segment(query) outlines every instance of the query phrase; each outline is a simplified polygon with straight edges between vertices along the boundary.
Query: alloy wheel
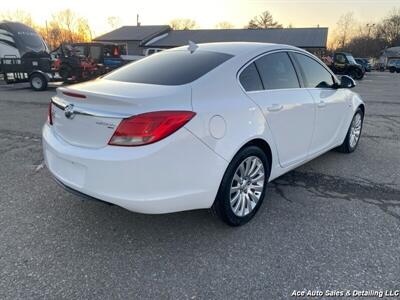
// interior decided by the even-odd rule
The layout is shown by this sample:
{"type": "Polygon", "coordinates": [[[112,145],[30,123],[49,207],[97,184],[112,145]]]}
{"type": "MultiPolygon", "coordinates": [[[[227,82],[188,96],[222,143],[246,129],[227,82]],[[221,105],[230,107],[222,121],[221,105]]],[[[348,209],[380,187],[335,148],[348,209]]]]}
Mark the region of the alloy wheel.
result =
{"type": "Polygon", "coordinates": [[[230,205],[233,212],[236,216],[243,217],[251,213],[256,206],[263,192],[265,179],[265,173],[264,166],[260,158],[256,156],[250,156],[241,162],[235,172],[231,183],[230,192],[230,205]]]}
{"type": "Polygon", "coordinates": [[[349,143],[351,148],[353,148],[356,146],[360,136],[361,132],[362,122],[362,118],[360,113],[357,113],[354,117],[352,122],[350,132],[350,136],[349,143]]]}

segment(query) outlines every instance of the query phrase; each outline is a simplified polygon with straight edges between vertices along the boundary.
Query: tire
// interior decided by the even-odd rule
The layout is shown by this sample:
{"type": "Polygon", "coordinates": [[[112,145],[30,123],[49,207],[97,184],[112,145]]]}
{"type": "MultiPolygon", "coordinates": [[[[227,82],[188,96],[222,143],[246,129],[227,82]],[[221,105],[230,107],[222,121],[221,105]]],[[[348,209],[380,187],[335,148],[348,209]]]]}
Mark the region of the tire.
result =
{"type": "Polygon", "coordinates": [[[219,217],[222,221],[231,226],[238,226],[243,225],[252,219],[257,212],[261,205],[265,196],[270,170],[268,159],[267,155],[257,146],[247,146],[238,152],[229,165],[225,173],[215,200],[211,209],[213,213],[219,217]],[[240,184],[239,179],[242,175],[246,179],[240,184]],[[246,170],[249,166],[249,172],[240,172],[246,170]],[[242,165],[243,169],[240,168],[242,165]]]}
{"type": "Polygon", "coordinates": [[[362,71],[363,70],[361,70],[354,68],[349,71],[349,76],[356,80],[358,80],[362,79],[364,75],[362,71]]]}
{"type": "Polygon", "coordinates": [[[395,73],[396,70],[395,67],[390,67],[389,69],[390,73],[395,73]]]}
{"type": "Polygon", "coordinates": [[[361,136],[363,125],[364,115],[361,109],[359,108],[358,108],[355,113],[350,124],[346,137],[343,143],[337,148],[335,149],[339,152],[344,153],[350,153],[354,152],[358,145],[361,136]],[[354,125],[356,125],[357,121],[356,121],[358,114],[360,118],[361,123],[360,124],[358,136],[356,142],[352,141],[352,136],[354,131],[352,131],[354,125]]]}
{"type": "Polygon", "coordinates": [[[356,78],[354,79],[358,80],[361,80],[364,76],[364,72],[362,70],[356,69],[356,78]]]}
{"type": "Polygon", "coordinates": [[[357,73],[356,75],[356,71],[357,70],[353,69],[351,70],[350,70],[348,74],[351,78],[356,79],[357,73]]]}
{"type": "Polygon", "coordinates": [[[60,76],[63,80],[67,80],[68,78],[72,77],[72,71],[73,73],[72,67],[66,64],[62,64],[60,67],[59,72],[58,72],[60,76]]]}
{"type": "Polygon", "coordinates": [[[46,90],[48,85],[48,81],[45,76],[39,73],[35,73],[30,76],[30,85],[33,90],[37,91],[41,91],[46,90]]]}

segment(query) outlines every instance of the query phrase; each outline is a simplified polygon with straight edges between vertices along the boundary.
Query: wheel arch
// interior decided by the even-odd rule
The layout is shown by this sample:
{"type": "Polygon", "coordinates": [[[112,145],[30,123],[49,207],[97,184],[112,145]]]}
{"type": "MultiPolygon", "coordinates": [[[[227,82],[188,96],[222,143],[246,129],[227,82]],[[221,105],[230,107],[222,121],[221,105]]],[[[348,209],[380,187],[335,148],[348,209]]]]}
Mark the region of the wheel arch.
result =
{"type": "Polygon", "coordinates": [[[44,72],[40,70],[35,70],[33,71],[29,74],[29,79],[33,76],[37,74],[39,74],[44,77],[47,81],[50,81],[49,75],[44,72]]]}
{"type": "Polygon", "coordinates": [[[366,105],[362,98],[356,93],[350,91],[349,94],[349,104],[351,107],[352,114],[351,119],[353,116],[359,107],[365,115],[365,113],[366,105]]]}
{"type": "Polygon", "coordinates": [[[271,171],[273,157],[271,148],[268,142],[261,138],[254,138],[243,145],[235,154],[235,155],[240,152],[240,151],[246,147],[251,146],[256,146],[258,147],[266,153],[268,160],[269,168],[271,171]]]}
{"type": "Polygon", "coordinates": [[[360,108],[364,116],[365,116],[365,106],[362,102],[357,108],[357,109],[360,108]]]}
{"type": "Polygon", "coordinates": [[[362,67],[355,65],[349,65],[348,69],[351,70],[358,70],[362,71],[362,67]]]}
{"type": "MultiPolygon", "coordinates": [[[[246,223],[247,221],[243,222],[245,223],[232,222],[228,215],[223,211],[225,206],[220,198],[223,197],[226,183],[225,177],[229,169],[230,164],[234,161],[234,159],[239,153],[245,149],[250,146],[256,147],[266,154],[268,162],[269,171],[268,178],[271,174],[272,156],[272,150],[269,144],[264,138],[254,137],[243,144],[236,152],[229,163],[221,179],[217,193],[213,202],[211,206],[211,211],[217,216],[230,225],[237,226],[246,223]]],[[[253,211],[253,215],[255,214],[260,206],[253,211]]],[[[264,185],[264,196],[266,192],[266,187],[264,185]]],[[[261,204],[264,197],[259,200],[261,204]]],[[[268,181],[267,179],[266,185],[268,181]]]]}

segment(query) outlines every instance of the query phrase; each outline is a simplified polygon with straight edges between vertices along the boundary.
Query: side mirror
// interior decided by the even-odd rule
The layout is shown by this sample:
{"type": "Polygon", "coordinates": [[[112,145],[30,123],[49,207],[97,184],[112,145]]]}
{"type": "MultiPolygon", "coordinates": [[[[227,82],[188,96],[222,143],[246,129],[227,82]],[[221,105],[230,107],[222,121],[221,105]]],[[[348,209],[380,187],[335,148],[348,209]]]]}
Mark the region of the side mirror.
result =
{"type": "Polygon", "coordinates": [[[349,76],[345,75],[344,75],[341,77],[340,88],[352,88],[356,86],[356,84],[354,80],[349,76]]]}

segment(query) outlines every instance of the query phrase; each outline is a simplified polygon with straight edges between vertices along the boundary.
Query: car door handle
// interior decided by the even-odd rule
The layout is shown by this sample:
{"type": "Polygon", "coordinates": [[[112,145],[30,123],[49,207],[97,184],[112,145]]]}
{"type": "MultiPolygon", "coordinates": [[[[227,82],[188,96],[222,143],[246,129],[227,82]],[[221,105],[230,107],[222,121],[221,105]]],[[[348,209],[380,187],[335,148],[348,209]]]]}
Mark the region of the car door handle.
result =
{"type": "Polygon", "coordinates": [[[279,104],[273,104],[267,108],[268,110],[268,111],[272,112],[276,112],[281,110],[283,109],[283,105],[279,104]]]}
{"type": "Polygon", "coordinates": [[[326,102],[321,100],[317,105],[320,109],[321,108],[326,107],[326,102]]]}

